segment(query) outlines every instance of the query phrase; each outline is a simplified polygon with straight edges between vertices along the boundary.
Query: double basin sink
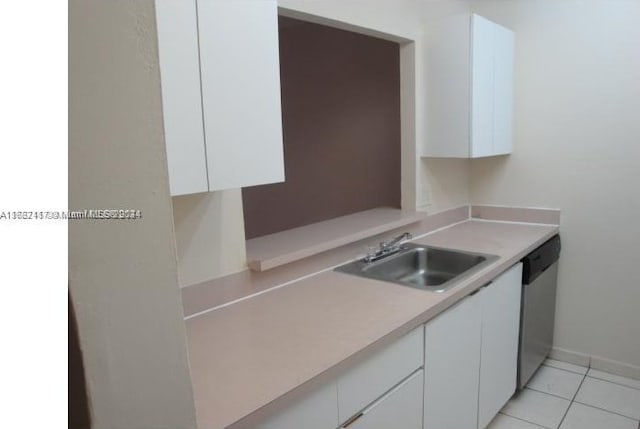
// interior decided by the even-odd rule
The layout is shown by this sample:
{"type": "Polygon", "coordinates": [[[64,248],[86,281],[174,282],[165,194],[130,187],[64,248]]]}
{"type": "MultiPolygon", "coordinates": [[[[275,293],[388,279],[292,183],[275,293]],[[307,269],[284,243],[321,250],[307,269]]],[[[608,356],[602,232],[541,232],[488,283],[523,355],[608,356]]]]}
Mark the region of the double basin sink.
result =
{"type": "Polygon", "coordinates": [[[358,260],[341,266],[335,269],[336,271],[367,278],[390,282],[414,288],[436,292],[444,292],[454,285],[455,281],[471,275],[497,260],[499,256],[440,248],[409,243],[405,243],[399,246],[396,252],[373,262],[358,260]]]}

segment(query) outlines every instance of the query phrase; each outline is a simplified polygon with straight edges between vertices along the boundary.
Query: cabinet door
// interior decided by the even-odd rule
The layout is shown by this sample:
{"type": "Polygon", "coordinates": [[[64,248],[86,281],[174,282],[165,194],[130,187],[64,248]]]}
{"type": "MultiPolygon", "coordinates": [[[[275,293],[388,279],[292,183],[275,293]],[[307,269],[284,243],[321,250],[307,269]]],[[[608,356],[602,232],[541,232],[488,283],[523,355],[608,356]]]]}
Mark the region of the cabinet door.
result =
{"type": "Polygon", "coordinates": [[[476,295],[465,299],[425,325],[425,381],[424,404],[424,429],[476,429],[477,423],[481,325],[481,305],[476,295]]]}
{"type": "Polygon", "coordinates": [[[339,424],[338,421],[336,397],[336,387],[335,382],[329,382],[323,386],[314,390],[293,403],[283,411],[271,417],[265,422],[257,426],[256,429],[334,429],[339,424]]]}
{"type": "Polygon", "coordinates": [[[493,152],[495,155],[512,153],[512,148],[513,100],[513,81],[514,59],[514,32],[498,25],[494,25],[494,95],[493,152]]]}
{"type": "Polygon", "coordinates": [[[495,24],[477,15],[472,15],[472,61],[471,120],[470,152],[472,158],[493,155],[494,91],[494,30],[495,24]]]}
{"type": "Polygon", "coordinates": [[[517,379],[517,361],[519,329],[522,264],[518,263],[491,283],[476,295],[480,300],[482,308],[482,324],[480,378],[478,418],[478,429],[484,429],[492,419],[506,403],[515,392],[517,379]]]}
{"type": "Polygon", "coordinates": [[[208,191],[204,137],[203,131],[197,23],[196,0],[156,0],[155,5],[157,27],[165,139],[171,196],[208,191]]]}
{"type": "Polygon", "coordinates": [[[427,122],[426,133],[427,137],[422,156],[441,157],[470,158],[470,140],[470,62],[471,58],[470,41],[470,25],[469,14],[451,15],[445,19],[431,23],[425,27],[426,87],[426,118],[427,122]]]}
{"type": "Polygon", "coordinates": [[[354,420],[352,420],[343,426],[343,428],[354,429],[390,429],[394,428],[411,429],[423,429],[422,416],[423,412],[422,408],[423,398],[423,370],[419,370],[412,375],[406,380],[368,407],[354,420]]]}
{"type": "Polygon", "coordinates": [[[277,3],[273,0],[197,0],[203,106],[209,185],[209,191],[284,181],[284,170],[280,88],[277,3]]]}

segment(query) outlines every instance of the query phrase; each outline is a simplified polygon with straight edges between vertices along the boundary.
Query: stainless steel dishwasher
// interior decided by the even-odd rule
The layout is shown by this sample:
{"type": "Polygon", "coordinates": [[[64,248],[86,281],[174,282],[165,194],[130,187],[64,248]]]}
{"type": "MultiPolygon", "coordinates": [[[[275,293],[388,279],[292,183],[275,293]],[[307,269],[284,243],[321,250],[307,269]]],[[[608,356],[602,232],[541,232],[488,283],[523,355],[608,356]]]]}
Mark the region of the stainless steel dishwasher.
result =
{"type": "Polygon", "coordinates": [[[521,307],[520,330],[518,362],[518,390],[523,388],[545,359],[551,350],[553,339],[557,282],[558,262],[561,246],[560,236],[556,235],[523,258],[523,281],[521,299],[521,307]]]}

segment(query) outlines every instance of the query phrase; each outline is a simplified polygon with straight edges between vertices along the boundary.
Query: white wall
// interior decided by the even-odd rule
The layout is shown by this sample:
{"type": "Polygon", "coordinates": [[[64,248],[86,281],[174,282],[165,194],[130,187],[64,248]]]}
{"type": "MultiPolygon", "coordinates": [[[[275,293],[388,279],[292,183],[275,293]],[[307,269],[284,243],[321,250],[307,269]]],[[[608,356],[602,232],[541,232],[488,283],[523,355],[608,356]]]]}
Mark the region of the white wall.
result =
{"type": "Polygon", "coordinates": [[[420,33],[420,16],[418,12],[419,1],[413,0],[323,0],[312,1],[304,0],[278,0],[278,6],[306,13],[385,33],[394,35],[408,39],[416,39],[420,33]]]}
{"type": "MultiPolygon", "coordinates": [[[[134,221],[78,220],[69,222],[69,285],[77,319],[85,369],[93,429],[163,428],[172,429],[195,428],[195,413],[188,362],[185,330],[178,284],[161,110],[160,87],[153,0],[120,1],[72,0],[69,6],[69,210],[89,208],[133,208],[142,210],[143,219],[134,221]]],[[[47,351],[43,350],[43,359],[47,359],[47,351]]]]}
{"type": "Polygon", "coordinates": [[[563,250],[560,268],[555,346],[640,367],[640,271],[638,265],[640,242],[638,186],[640,182],[640,24],[640,2],[615,0],[606,1],[549,0],[532,2],[522,1],[515,2],[493,1],[472,2],[472,7],[481,14],[516,30],[516,119],[514,153],[508,157],[471,161],[471,196],[474,203],[562,208],[563,250]]]}
{"type": "Polygon", "coordinates": [[[421,199],[417,200],[417,208],[428,213],[435,213],[448,209],[458,207],[469,204],[470,200],[470,161],[466,159],[454,159],[424,158],[420,160],[419,177],[419,186],[421,199]]]}
{"type": "MultiPolygon", "coordinates": [[[[424,23],[450,13],[470,10],[466,2],[455,0],[439,0],[423,2],[418,0],[280,0],[277,4],[291,12],[319,16],[341,28],[358,27],[369,29],[371,34],[382,33],[401,39],[416,40],[413,46],[404,44],[401,48],[402,78],[404,82],[415,78],[414,82],[403,86],[402,109],[403,113],[402,202],[403,207],[435,212],[468,203],[468,165],[466,161],[433,160],[429,161],[416,160],[415,141],[422,146],[424,131],[424,68],[422,50],[422,31],[424,23]],[[411,71],[407,64],[414,64],[415,69],[411,71]]],[[[180,280],[182,286],[230,274],[246,268],[246,256],[244,250],[244,229],[240,189],[221,192],[173,198],[180,280]]]]}
{"type": "Polygon", "coordinates": [[[173,198],[173,203],[179,278],[181,285],[190,285],[247,269],[241,193],[239,189],[222,191],[182,196],[173,198]]]}

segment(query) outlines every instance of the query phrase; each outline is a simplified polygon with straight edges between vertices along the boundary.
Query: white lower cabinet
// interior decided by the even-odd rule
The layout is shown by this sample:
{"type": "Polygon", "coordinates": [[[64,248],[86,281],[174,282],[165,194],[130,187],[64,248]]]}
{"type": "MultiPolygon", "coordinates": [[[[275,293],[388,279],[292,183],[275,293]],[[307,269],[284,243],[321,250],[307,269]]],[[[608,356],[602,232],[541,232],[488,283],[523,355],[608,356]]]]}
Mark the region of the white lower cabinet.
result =
{"type": "Polygon", "coordinates": [[[337,377],[326,382],[323,386],[305,394],[283,410],[277,412],[255,427],[257,429],[335,429],[340,427],[359,428],[386,428],[421,429],[423,412],[422,408],[423,400],[424,327],[420,326],[404,336],[358,362],[337,377]]]}
{"type": "Polygon", "coordinates": [[[393,343],[363,360],[338,377],[337,384],[339,419],[341,423],[346,421],[370,404],[419,368],[423,366],[424,359],[423,350],[424,333],[422,325],[393,343]]]}
{"type": "Polygon", "coordinates": [[[284,410],[274,415],[264,422],[255,427],[257,429],[333,429],[339,425],[336,401],[336,386],[335,382],[331,381],[303,396],[294,402],[284,410]]]}
{"type": "Polygon", "coordinates": [[[341,429],[484,429],[514,393],[516,386],[522,264],[518,263],[471,296],[465,298],[439,316],[357,363],[336,378],[307,394],[257,427],[261,429],[341,429]]]}
{"type": "Polygon", "coordinates": [[[425,325],[425,382],[424,405],[424,429],[476,429],[477,425],[480,355],[481,339],[481,308],[475,295],[464,299],[456,305],[425,325]]]}
{"type": "Polygon", "coordinates": [[[484,429],[515,392],[517,381],[517,364],[522,274],[522,264],[519,263],[494,280],[488,287],[484,288],[474,297],[480,301],[482,310],[482,337],[478,418],[478,429],[484,429]]]}
{"type": "Polygon", "coordinates": [[[425,325],[425,372],[424,429],[484,429],[515,392],[516,386],[522,264],[517,264],[498,277],[492,282],[425,325]]]}
{"type": "Polygon", "coordinates": [[[396,428],[409,429],[422,429],[423,425],[422,421],[423,415],[423,370],[418,370],[406,380],[369,406],[354,418],[341,427],[343,428],[354,429],[392,429],[396,428]]]}

